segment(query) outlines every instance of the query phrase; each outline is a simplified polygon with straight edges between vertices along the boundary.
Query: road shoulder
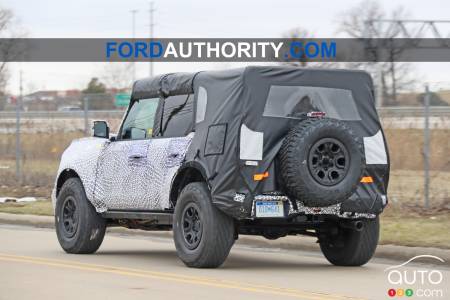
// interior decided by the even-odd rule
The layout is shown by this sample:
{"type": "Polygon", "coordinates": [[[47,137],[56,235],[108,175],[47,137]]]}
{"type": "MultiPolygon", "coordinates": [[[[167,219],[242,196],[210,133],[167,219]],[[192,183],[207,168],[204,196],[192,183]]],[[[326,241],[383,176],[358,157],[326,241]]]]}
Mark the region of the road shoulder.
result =
{"type": "MultiPolygon", "coordinates": [[[[262,237],[256,236],[240,236],[237,244],[249,247],[292,250],[319,252],[320,250],[315,238],[309,237],[298,237],[292,236],[281,238],[277,240],[268,240],[262,237]]],[[[374,257],[400,261],[405,261],[415,256],[425,254],[437,256],[445,260],[445,265],[450,266],[450,250],[430,247],[412,247],[392,245],[378,245],[376,252],[374,257]]],[[[25,215],[4,213],[0,213],[0,224],[21,225],[42,228],[54,228],[54,217],[50,216],[25,215]]],[[[172,238],[172,232],[149,232],[115,227],[117,228],[108,228],[108,232],[111,232],[125,235],[136,236],[141,236],[163,238],[172,238]]]]}

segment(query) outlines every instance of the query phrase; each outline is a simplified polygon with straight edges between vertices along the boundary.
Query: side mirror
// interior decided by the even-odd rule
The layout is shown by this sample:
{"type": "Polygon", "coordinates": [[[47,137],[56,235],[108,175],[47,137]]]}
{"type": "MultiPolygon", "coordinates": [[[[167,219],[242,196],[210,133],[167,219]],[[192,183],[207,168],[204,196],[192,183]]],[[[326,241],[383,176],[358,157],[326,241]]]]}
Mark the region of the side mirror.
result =
{"type": "Polygon", "coordinates": [[[109,139],[109,127],[106,121],[94,121],[93,132],[94,130],[93,136],[96,137],[109,139]]]}

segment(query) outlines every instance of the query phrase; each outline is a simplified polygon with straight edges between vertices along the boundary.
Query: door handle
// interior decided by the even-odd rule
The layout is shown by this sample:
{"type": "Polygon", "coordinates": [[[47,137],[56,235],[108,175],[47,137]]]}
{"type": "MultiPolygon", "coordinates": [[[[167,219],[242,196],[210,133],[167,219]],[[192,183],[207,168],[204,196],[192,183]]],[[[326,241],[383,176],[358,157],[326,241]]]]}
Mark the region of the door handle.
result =
{"type": "Polygon", "coordinates": [[[145,156],[141,154],[135,154],[128,156],[129,159],[133,159],[132,160],[145,158],[145,156]]]}

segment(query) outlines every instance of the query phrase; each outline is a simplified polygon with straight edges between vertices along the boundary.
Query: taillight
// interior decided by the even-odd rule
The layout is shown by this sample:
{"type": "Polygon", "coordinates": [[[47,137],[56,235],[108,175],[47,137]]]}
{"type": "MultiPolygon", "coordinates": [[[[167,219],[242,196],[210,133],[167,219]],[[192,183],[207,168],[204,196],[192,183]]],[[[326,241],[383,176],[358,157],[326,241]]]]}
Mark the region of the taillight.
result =
{"type": "Polygon", "coordinates": [[[307,113],[307,117],[318,118],[320,118],[325,117],[326,113],[321,111],[312,111],[307,113]]]}

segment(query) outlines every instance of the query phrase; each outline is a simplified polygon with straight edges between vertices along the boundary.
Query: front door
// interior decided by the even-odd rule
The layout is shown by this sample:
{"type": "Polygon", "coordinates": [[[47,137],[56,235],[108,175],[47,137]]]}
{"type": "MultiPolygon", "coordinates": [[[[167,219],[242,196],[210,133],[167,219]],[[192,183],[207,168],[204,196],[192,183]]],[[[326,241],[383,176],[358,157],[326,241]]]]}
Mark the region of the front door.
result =
{"type": "MultiPolygon", "coordinates": [[[[163,109],[161,135],[153,137],[153,127],[159,99],[142,99],[133,103],[124,121],[116,141],[111,142],[104,149],[98,163],[96,184],[94,194],[95,201],[101,202],[110,210],[162,210],[170,207],[169,194],[172,179],[184,159],[187,150],[194,134],[187,133],[180,136],[164,136],[163,131],[172,128],[167,126],[169,120],[171,123],[179,119],[173,115],[169,118],[170,110],[168,105],[163,109]]],[[[181,112],[181,108],[176,113],[181,112]]]]}

